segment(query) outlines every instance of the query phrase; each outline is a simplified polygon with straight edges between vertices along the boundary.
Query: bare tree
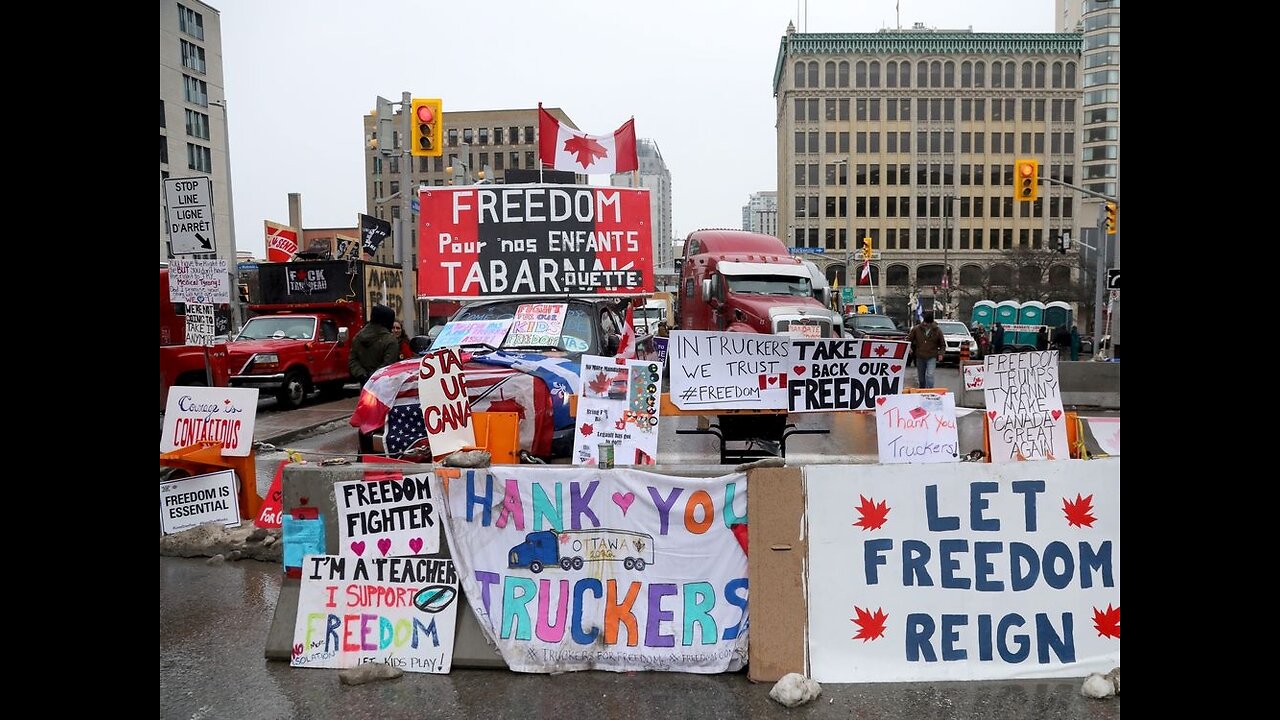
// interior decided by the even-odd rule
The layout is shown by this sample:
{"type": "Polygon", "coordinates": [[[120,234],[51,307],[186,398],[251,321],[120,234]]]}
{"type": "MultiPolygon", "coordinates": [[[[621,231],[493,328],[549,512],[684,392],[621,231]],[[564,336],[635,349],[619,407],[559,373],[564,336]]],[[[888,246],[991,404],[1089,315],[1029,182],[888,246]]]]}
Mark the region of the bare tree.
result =
{"type": "Polygon", "coordinates": [[[1080,263],[1078,255],[1064,255],[1049,251],[1020,248],[1002,251],[1000,260],[987,263],[979,285],[968,284],[957,289],[958,294],[975,301],[984,299],[999,302],[1006,300],[1079,303],[1081,317],[1092,317],[1094,302],[1094,273],[1087,268],[1080,268],[1079,279],[1072,279],[1068,273],[1080,263]],[[991,266],[999,264],[1007,265],[1013,269],[1009,283],[996,284],[992,282],[991,266]]]}

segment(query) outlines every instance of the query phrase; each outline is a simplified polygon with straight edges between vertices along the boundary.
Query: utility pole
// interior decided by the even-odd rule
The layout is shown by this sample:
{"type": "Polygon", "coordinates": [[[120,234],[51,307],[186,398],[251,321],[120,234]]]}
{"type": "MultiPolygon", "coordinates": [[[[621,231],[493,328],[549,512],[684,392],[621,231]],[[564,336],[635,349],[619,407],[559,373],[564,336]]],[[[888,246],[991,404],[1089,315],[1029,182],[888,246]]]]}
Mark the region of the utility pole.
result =
{"type": "Polygon", "coordinates": [[[412,180],[412,160],[410,139],[413,135],[412,98],[410,92],[403,92],[401,112],[403,119],[403,128],[401,137],[402,159],[400,174],[400,214],[396,236],[396,245],[401,255],[402,283],[402,326],[408,329],[411,335],[421,334],[416,323],[416,269],[413,263],[413,244],[409,241],[413,232],[412,211],[412,201],[417,195],[416,188],[411,188],[412,180]]]}
{"type": "Polygon", "coordinates": [[[228,269],[231,293],[230,298],[230,326],[228,330],[228,335],[233,335],[243,323],[244,312],[238,290],[239,286],[237,267],[237,246],[235,238],[235,224],[229,142],[229,118],[226,100],[211,100],[209,104],[221,108],[223,112],[224,128],[224,148],[226,159],[226,170],[227,204],[230,234],[230,246],[231,250],[228,262],[228,269]]]}
{"type": "Polygon", "coordinates": [[[950,221],[952,209],[952,201],[956,199],[954,195],[942,195],[944,227],[943,240],[944,260],[943,279],[944,301],[947,318],[954,319],[954,314],[951,307],[951,288],[952,280],[949,262],[949,247],[951,243],[950,226],[950,221]]]}

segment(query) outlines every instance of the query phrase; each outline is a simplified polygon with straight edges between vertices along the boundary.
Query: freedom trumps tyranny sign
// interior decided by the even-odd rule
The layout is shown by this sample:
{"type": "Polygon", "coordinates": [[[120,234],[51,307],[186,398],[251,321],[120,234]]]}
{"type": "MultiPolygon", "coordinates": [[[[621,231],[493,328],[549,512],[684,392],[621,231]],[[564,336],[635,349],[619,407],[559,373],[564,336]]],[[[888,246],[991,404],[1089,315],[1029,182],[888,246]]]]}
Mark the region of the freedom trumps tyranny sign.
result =
{"type": "Polygon", "coordinates": [[[503,467],[499,469],[454,469],[445,491],[447,506],[446,533],[462,583],[480,626],[514,672],[552,672],[594,669],[617,671],[650,670],[707,673],[735,671],[745,666],[747,649],[747,558],[732,529],[746,519],[746,475],[736,473],[714,478],[671,477],[629,469],[503,467]]]}
{"type": "Polygon", "coordinates": [[[856,483],[850,481],[849,466],[817,465],[805,468],[810,587],[822,590],[808,593],[808,628],[812,678],[820,682],[890,682],[1072,677],[1107,671],[1120,664],[1120,467],[1118,457],[1098,460],[1003,464],[965,463],[950,466],[942,483],[936,465],[859,466],[856,483]]]}
{"type": "Polygon", "coordinates": [[[578,295],[647,292],[654,291],[649,194],[647,189],[529,184],[421,189],[420,196],[418,295],[433,297],[489,297],[537,294],[578,295]]]}

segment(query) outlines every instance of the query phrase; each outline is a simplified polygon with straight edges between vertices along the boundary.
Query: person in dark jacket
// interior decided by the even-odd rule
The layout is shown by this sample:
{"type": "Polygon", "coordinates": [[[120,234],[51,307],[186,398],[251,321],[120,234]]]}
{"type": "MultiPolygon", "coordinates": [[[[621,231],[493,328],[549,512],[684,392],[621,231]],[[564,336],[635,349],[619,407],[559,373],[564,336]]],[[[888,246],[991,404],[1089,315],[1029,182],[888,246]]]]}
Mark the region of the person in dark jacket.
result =
{"type": "Polygon", "coordinates": [[[391,332],[395,319],[394,310],[383,305],[373,305],[370,320],[357,334],[353,340],[349,360],[349,370],[354,380],[363,385],[375,371],[400,360],[400,347],[398,339],[391,332]]]}
{"type": "Polygon", "coordinates": [[[1071,344],[1069,331],[1065,325],[1060,325],[1055,331],[1053,337],[1053,344],[1058,353],[1060,361],[1067,359],[1071,344]]]}
{"type": "Polygon", "coordinates": [[[1076,325],[1072,325],[1070,332],[1070,360],[1078,362],[1081,349],[1081,339],[1076,325]]]}
{"type": "Polygon", "coordinates": [[[1036,337],[1036,351],[1043,351],[1048,349],[1049,341],[1049,336],[1047,326],[1042,326],[1041,325],[1036,337]]]}
{"type": "Polygon", "coordinates": [[[993,354],[999,354],[1003,352],[1004,348],[1005,330],[1000,322],[995,323],[991,338],[991,343],[993,354]]]}

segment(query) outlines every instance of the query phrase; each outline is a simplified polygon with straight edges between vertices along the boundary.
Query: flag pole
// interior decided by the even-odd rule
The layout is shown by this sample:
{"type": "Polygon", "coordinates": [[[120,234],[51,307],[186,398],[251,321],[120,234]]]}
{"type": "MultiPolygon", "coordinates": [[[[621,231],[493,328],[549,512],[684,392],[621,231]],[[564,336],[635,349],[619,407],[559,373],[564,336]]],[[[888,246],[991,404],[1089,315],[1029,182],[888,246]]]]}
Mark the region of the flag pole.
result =
{"type": "Polygon", "coordinates": [[[538,154],[539,184],[543,184],[543,173],[544,163],[541,154],[541,126],[542,104],[539,100],[538,107],[538,123],[534,126],[537,128],[535,136],[535,141],[539,150],[538,154]]]}

